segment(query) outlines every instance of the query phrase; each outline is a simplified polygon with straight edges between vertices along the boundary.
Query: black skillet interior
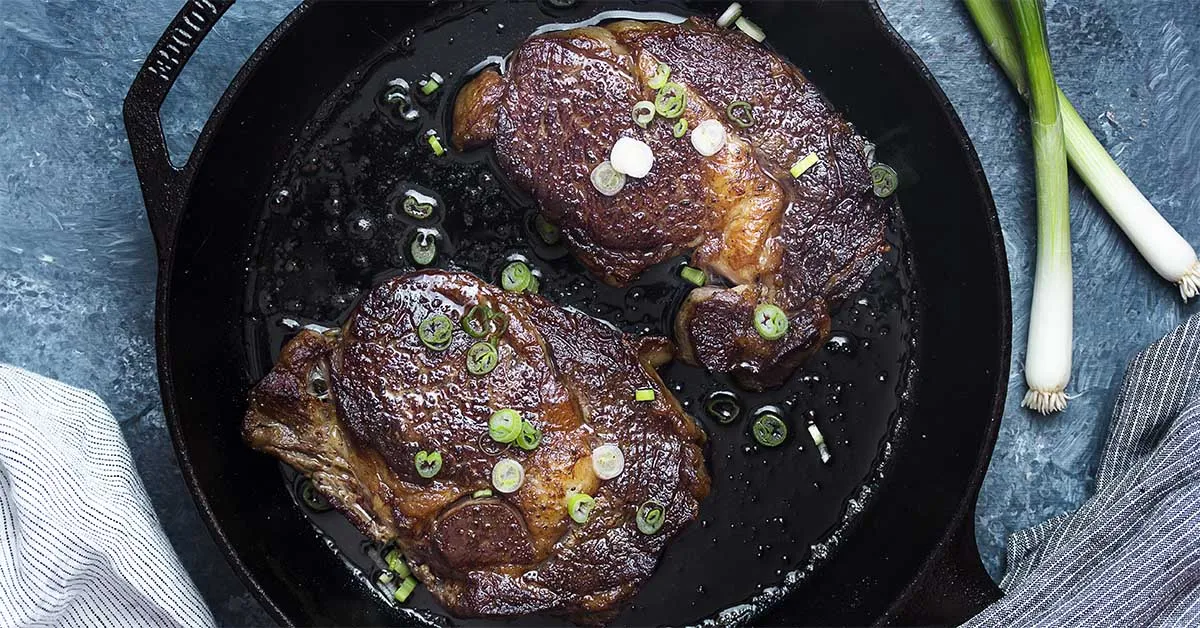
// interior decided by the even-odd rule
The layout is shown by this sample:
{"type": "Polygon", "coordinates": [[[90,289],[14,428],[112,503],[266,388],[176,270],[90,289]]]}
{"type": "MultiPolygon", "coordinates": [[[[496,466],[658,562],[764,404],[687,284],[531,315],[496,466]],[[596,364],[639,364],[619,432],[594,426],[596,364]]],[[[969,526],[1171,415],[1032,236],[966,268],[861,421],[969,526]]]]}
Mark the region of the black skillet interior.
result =
{"type": "MultiPolygon", "coordinates": [[[[661,332],[681,292],[669,266],[625,292],[600,289],[557,250],[528,246],[528,202],[505,188],[483,155],[432,159],[420,132],[432,126],[445,138],[444,106],[431,99],[419,124],[407,125],[377,99],[387,79],[437,71],[449,77],[448,94],[466,70],[489,54],[502,54],[537,25],[585,18],[612,6],[581,3],[566,11],[531,3],[487,8],[375,2],[316,2],[297,11],[266,42],[221,101],[184,173],[156,172],[138,160],[163,263],[159,308],[161,382],[181,462],[204,514],[238,570],[280,620],[303,624],[382,624],[416,619],[386,605],[343,560],[369,571],[360,543],[332,513],[315,517],[344,550],[335,555],[294,502],[273,461],[242,446],[237,431],[247,388],[262,375],[288,332],[284,319],[335,323],[363,288],[410,265],[401,250],[416,228],[391,203],[409,187],[439,196],[440,265],[452,263],[491,278],[506,255],[523,253],[543,269],[545,292],[636,331],[661,332]]],[[[993,209],[972,151],[944,98],[868,3],[832,2],[751,4],[747,12],[767,27],[771,44],[803,68],[902,174],[903,229],[891,234],[896,250],[869,287],[835,314],[836,338],[784,393],[747,398],[749,408],[783,401],[794,433],[784,451],[744,452],[745,428],[705,425],[713,435],[714,491],[698,524],[683,534],[622,622],[645,624],[692,622],[785,580],[798,581],[795,595],[766,621],[792,624],[867,623],[882,615],[917,573],[951,526],[966,517],[992,444],[1008,356],[1007,276],[993,209]],[[832,442],[834,461],[821,466],[802,428],[810,412],[832,442]],[[847,516],[864,504],[867,516],[847,516]]],[[[726,384],[678,365],[664,373],[698,414],[703,395],[726,384]]],[[[954,619],[974,603],[965,592],[916,617],[954,619]]],[[[968,581],[979,576],[973,544],[964,555],[968,581]]],[[[141,119],[135,107],[128,122],[136,156],[141,119]]],[[[686,11],[714,14],[724,5],[692,4],[686,11]]],[[[428,597],[418,595],[411,606],[437,608],[428,597]]],[[[635,2],[638,11],[676,7],[635,2]]]]}

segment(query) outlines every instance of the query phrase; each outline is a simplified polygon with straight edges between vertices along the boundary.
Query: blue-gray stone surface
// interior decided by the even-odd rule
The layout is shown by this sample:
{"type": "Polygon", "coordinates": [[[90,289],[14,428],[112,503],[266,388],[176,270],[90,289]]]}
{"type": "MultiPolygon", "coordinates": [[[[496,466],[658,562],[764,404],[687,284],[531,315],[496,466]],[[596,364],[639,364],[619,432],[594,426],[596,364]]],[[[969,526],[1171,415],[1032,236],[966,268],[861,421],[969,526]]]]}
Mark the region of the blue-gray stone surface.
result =
{"type": "MultiPolygon", "coordinates": [[[[135,71],[183,0],[0,0],[0,360],[98,392],[121,421],[149,494],[170,537],[222,625],[260,625],[270,621],[226,565],[196,513],[171,451],[158,396],[152,332],[155,256],[121,119],[121,102],[135,71]]],[[[1130,357],[1197,309],[1181,303],[1175,290],[1151,272],[1079,181],[1072,179],[1073,247],[1076,289],[1075,362],[1070,390],[1078,396],[1064,414],[1043,419],[1020,409],[1025,338],[1033,270],[1035,222],[1032,162],[1024,107],[988,60],[960,4],[948,0],[880,0],[889,19],[925,61],[958,110],[978,150],[999,208],[1011,266],[1014,310],[1014,359],[1003,427],[978,505],[976,537],[991,572],[1001,573],[1005,535],[1076,507],[1088,492],[1120,378],[1130,357]]],[[[1193,243],[1200,243],[1200,171],[1195,158],[1200,141],[1200,1],[1104,0],[1072,3],[1050,0],[1046,6],[1051,46],[1059,81],[1098,136],[1164,215],[1193,243]]],[[[295,3],[242,0],[224,17],[186,69],[163,110],[172,152],[185,155],[226,83],[262,38],[295,3]]]]}

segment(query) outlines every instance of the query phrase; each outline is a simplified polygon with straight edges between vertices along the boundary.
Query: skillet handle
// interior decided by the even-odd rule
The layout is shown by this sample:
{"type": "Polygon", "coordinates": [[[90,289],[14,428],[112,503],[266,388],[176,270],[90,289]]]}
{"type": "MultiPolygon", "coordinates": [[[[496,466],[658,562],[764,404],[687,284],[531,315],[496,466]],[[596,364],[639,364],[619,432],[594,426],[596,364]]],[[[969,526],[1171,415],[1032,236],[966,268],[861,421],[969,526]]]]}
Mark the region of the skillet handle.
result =
{"type": "Polygon", "coordinates": [[[953,534],[935,550],[918,577],[902,594],[897,602],[886,614],[881,623],[892,626],[957,625],[972,617],[1004,595],[984,567],[975,540],[974,511],[971,507],[953,534]]]}
{"type": "Polygon", "coordinates": [[[180,169],[171,163],[160,118],[160,109],[171,88],[193,53],[218,20],[235,0],[188,0],[172,21],[149,54],[134,80],[124,101],[123,114],[133,160],[139,177],[150,224],[160,259],[165,259],[172,248],[175,227],[192,169],[190,161],[180,169]]]}

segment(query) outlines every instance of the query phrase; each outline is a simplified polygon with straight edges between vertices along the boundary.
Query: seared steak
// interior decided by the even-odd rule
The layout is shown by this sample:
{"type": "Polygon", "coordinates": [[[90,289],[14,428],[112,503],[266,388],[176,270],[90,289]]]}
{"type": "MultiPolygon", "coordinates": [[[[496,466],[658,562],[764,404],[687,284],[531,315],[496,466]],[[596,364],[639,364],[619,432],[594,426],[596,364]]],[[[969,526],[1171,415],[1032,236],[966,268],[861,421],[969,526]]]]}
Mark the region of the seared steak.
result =
{"type": "Polygon", "coordinates": [[[746,387],[759,389],[780,384],[828,331],[830,304],[859,288],[882,257],[887,212],[885,202],[872,195],[867,144],[796,67],[735,30],[719,29],[708,20],[693,18],[681,24],[627,21],[536,35],[516,49],[505,75],[486,69],[463,88],[455,103],[453,143],[461,151],[493,143],[500,167],[517,185],[531,192],[545,218],[561,227],[576,258],[606,282],[622,286],[649,266],[681,253],[691,253],[692,263],[728,280],[734,287],[693,291],[676,323],[682,359],[733,375],[746,387]],[[673,120],[658,116],[644,129],[631,116],[636,103],[655,100],[657,91],[648,85],[662,63],[687,95],[682,117],[693,131],[707,119],[722,123],[728,138],[724,148],[711,157],[702,156],[687,139],[673,137],[673,120]],[[650,145],[655,159],[648,177],[631,178],[615,196],[602,195],[591,183],[590,174],[620,137],[633,137],[650,145]],[[778,305],[789,315],[789,332],[780,340],[766,341],[753,328],[752,313],[761,302],[778,305]],[[732,103],[748,102],[754,121],[746,127],[734,123],[727,112],[732,103]],[[797,178],[788,171],[811,153],[817,160],[797,178]]]}
{"type": "Polygon", "coordinates": [[[249,445],[274,455],[311,477],[318,490],[368,536],[381,543],[396,541],[417,576],[450,612],[460,616],[502,616],[545,612],[592,624],[611,617],[651,573],[668,540],[697,516],[699,502],[710,489],[702,451],[705,435],[666,389],[654,369],[671,358],[671,344],[663,338],[632,338],[580,313],[561,309],[539,296],[504,292],[464,272],[424,271],[392,279],[368,294],[341,330],[304,330],[286,345],[276,366],[252,391],[243,434],[249,445]],[[508,326],[498,337],[499,363],[491,373],[473,376],[465,367],[465,354],[477,341],[457,324],[477,304],[507,316],[508,326]],[[529,452],[512,445],[504,451],[488,435],[488,417],[502,407],[515,410],[543,433],[541,444],[529,452]],[[514,492],[475,497],[476,491],[492,488],[492,468],[500,458],[514,458],[524,466],[525,482],[514,492]],[[449,344],[442,350],[429,349],[418,336],[419,323],[439,313],[456,322],[449,344]],[[616,478],[601,480],[593,470],[591,451],[602,443],[619,445],[626,465],[616,478]],[[638,507],[651,500],[665,506],[666,520],[656,534],[642,534],[635,521],[638,507]],[[566,499],[578,491],[595,497],[596,507],[584,524],[568,517],[566,499]],[[431,479],[422,478],[413,460],[419,451],[440,452],[444,465],[431,479]],[[653,401],[635,401],[635,391],[646,387],[657,392],[653,401]]]}

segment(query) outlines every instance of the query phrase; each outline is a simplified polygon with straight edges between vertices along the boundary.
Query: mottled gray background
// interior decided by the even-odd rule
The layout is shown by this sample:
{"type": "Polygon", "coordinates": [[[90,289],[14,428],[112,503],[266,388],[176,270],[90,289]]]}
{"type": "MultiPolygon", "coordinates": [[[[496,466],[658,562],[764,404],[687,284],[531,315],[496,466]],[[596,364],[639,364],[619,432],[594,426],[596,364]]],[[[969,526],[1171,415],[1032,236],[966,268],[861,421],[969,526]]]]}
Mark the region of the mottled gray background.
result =
{"type": "MultiPolygon", "coordinates": [[[[226,565],[198,517],[175,464],[158,399],[152,333],[154,252],[121,120],[120,104],[134,73],[183,0],[0,0],[0,360],[98,392],[121,421],[147,488],[169,536],[223,625],[256,625],[270,622],[226,565]]],[[[926,62],[955,105],[975,143],[999,206],[1012,273],[1015,327],[1010,396],[999,442],[979,501],[978,542],[993,575],[1001,573],[1005,535],[1077,506],[1089,491],[1102,438],[1124,366],[1137,350],[1171,329],[1198,306],[1183,306],[1176,293],[1147,267],[1078,181],[1073,181],[1072,201],[1076,299],[1076,350],[1071,390],[1079,395],[1064,415],[1038,418],[1018,408],[1034,246],[1032,168],[1024,109],[984,54],[961,6],[948,0],[880,0],[888,17],[926,62]]],[[[1048,1],[1050,41],[1060,83],[1095,131],[1149,197],[1189,240],[1200,245],[1200,169],[1194,156],[1200,147],[1200,1],[1109,0],[1073,2],[1048,1]]],[[[242,0],[225,16],[188,67],[163,110],[172,149],[185,154],[222,89],[256,45],[293,5],[295,0],[242,0]]]]}

